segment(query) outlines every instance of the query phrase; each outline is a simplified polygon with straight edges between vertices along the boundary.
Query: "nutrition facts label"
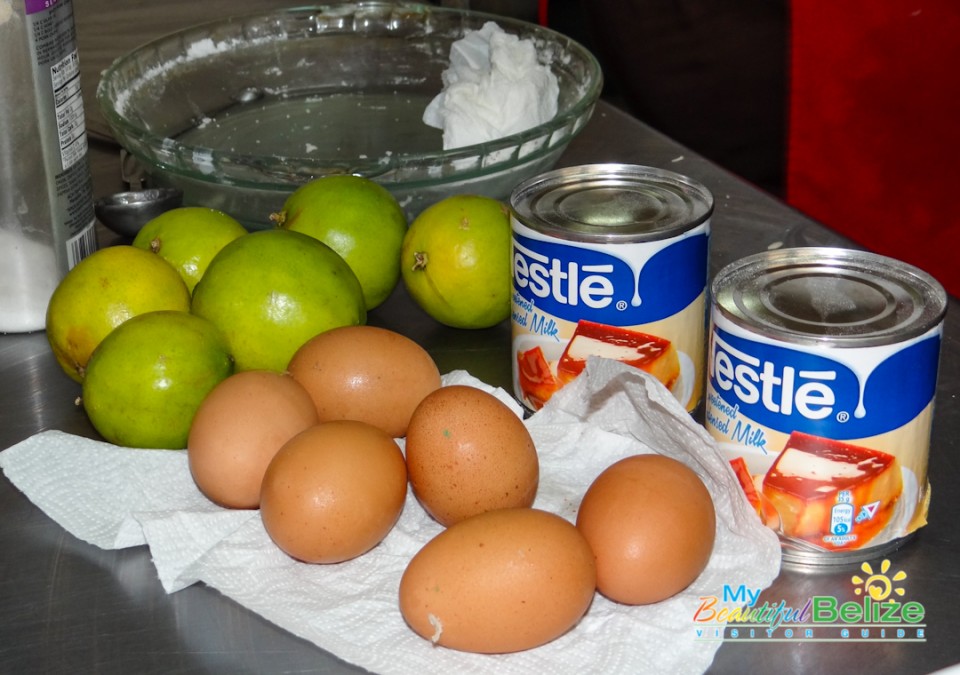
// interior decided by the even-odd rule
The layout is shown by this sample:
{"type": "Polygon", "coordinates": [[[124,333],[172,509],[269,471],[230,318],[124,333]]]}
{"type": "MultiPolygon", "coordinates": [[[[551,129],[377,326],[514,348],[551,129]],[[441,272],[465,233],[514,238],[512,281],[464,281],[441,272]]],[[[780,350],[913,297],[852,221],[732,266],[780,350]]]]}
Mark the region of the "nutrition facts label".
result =
{"type": "Polygon", "coordinates": [[[71,0],[25,0],[30,38],[29,46],[33,56],[35,94],[44,143],[41,151],[53,173],[47,177],[48,185],[42,188],[55,187],[56,200],[51,204],[50,220],[55,223],[57,247],[63,249],[69,268],[96,248],[91,177],[87,163],[88,142],[85,127],[85,114],[82,94],[80,68],[71,0]]]}
{"type": "Polygon", "coordinates": [[[62,163],[64,171],[85,158],[87,149],[83,103],[81,92],[78,53],[74,49],[69,55],[51,66],[51,82],[54,100],[62,163]]]}

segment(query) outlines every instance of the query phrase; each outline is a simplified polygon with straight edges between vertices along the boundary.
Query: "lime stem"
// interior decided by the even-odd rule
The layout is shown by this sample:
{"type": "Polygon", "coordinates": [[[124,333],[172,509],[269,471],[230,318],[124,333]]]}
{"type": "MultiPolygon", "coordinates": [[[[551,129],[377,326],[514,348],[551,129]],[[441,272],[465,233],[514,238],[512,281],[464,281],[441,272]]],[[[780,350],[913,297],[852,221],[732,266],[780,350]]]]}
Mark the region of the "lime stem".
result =
{"type": "Polygon", "coordinates": [[[426,252],[414,252],[414,260],[413,271],[421,271],[427,268],[428,260],[428,256],[426,252]]]}

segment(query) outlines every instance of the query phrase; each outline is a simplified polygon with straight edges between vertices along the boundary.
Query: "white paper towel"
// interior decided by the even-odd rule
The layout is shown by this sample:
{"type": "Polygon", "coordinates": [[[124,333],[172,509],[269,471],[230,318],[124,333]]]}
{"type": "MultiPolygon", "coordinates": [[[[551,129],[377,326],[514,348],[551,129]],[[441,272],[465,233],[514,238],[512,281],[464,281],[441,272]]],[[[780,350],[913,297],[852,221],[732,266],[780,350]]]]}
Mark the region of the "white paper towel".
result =
{"type": "MultiPolygon", "coordinates": [[[[203,582],[287,630],[352,663],[379,673],[440,673],[701,672],[709,666],[720,642],[697,640],[693,618],[701,596],[719,595],[724,585],[766,588],[779,573],[780,549],[776,535],[761,524],[744,499],[732,471],[705,430],[698,426],[665,388],[651,376],[613,361],[591,358],[583,375],[557,393],[543,409],[525,421],[541,457],[541,481],[535,506],[574,520],[580,498],[593,479],[612,462],[631,454],[657,452],[681,460],[696,470],[712,493],[718,513],[716,546],[708,567],[690,588],[663,603],[642,607],[624,607],[597,595],[587,615],[575,629],[546,646],[515,654],[490,656],[462,653],[438,647],[415,635],[404,623],[396,602],[399,580],[410,557],[442,529],[409,494],[398,525],[377,548],[355,560],[333,565],[311,565],[294,561],[275,547],[262,527],[258,511],[222,509],[200,494],[190,476],[185,452],[128,449],[54,431],[38,434],[0,453],[0,466],[8,478],[48,515],[76,537],[106,549],[148,544],[163,587],[169,594],[197,582],[203,582]]],[[[490,390],[520,414],[519,406],[506,392],[489,387],[461,370],[444,376],[444,384],[464,383],[490,390]]]]}

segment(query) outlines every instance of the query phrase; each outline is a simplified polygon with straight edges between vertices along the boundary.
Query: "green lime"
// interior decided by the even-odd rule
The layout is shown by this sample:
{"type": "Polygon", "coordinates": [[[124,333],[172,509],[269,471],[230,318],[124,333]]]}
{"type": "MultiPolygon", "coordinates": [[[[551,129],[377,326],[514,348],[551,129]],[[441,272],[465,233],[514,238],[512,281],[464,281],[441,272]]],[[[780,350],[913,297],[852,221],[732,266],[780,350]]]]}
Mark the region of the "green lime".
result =
{"type": "Polygon", "coordinates": [[[316,179],[300,187],[287,199],[281,212],[274,215],[274,219],[281,227],[309,235],[327,244],[343,258],[355,273],[363,290],[366,310],[370,310],[384,302],[398,283],[400,276],[399,257],[400,249],[407,226],[406,217],[393,195],[386,189],[370,179],[351,175],[332,175],[316,179]]]}
{"type": "Polygon", "coordinates": [[[221,248],[231,241],[247,233],[246,229],[234,218],[218,210],[202,207],[180,207],[163,213],[147,222],[132,242],[133,246],[156,253],[178,270],[191,292],[204,273],[211,260],[221,248]]]}
{"type": "Polygon", "coordinates": [[[442,200],[425,209],[412,223],[403,242],[401,256],[402,278],[409,293],[418,305],[439,322],[457,328],[486,328],[500,323],[509,316],[512,281],[511,262],[511,227],[507,207],[496,199],[473,195],[456,195],[442,200]]]}
{"type": "Polygon", "coordinates": [[[366,323],[366,312],[361,287],[356,277],[344,260],[325,244],[307,235],[282,229],[275,229],[250,233],[227,244],[212,260],[204,276],[194,289],[192,312],[213,322],[226,337],[238,371],[260,369],[283,372],[296,350],[309,339],[331,328],[366,323]]]}
{"type": "Polygon", "coordinates": [[[185,448],[192,420],[203,399],[221,381],[232,373],[233,365],[226,341],[214,325],[203,318],[179,311],[157,311],[143,314],[128,320],[109,334],[95,350],[89,362],[82,388],[82,402],[93,426],[108,442],[128,447],[178,449],[185,448]]]}
{"type": "Polygon", "coordinates": [[[87,363],[95,348],[113,329],[134,316],[155,310],[175,310],[190,312],[190,293],[182,278],[169,263],[155,255],[129,245],[119,245],[101,249],[85,258],[70,270],[55,290],[48,305],[46,320],[46,334],[58,363],[73,380],[82,381],[87,363]]]}

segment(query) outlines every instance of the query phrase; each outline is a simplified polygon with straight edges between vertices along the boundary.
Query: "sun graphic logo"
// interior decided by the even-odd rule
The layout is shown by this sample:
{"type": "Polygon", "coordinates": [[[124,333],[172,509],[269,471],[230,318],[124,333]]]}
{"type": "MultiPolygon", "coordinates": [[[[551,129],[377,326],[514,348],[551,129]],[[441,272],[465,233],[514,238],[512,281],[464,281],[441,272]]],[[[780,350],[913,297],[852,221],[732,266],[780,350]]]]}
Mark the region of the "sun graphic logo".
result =
{"type": "Polygon", "coordinates": [[[856,587],[854,592],[857,596],[864,594],[878,602],[884,601],[893,594],[899,597],[905,596],[905,590],[897,584],[907,578],[906,572],[900,570],[890,575],[891,564],[889,560],[885,559],[881,563],[879,571],[875,572],[869,562],[864,562],[861,566],[861,570],[867,575],[865,579],[857,574],[851,576],[851,581],[856,587]]]}

